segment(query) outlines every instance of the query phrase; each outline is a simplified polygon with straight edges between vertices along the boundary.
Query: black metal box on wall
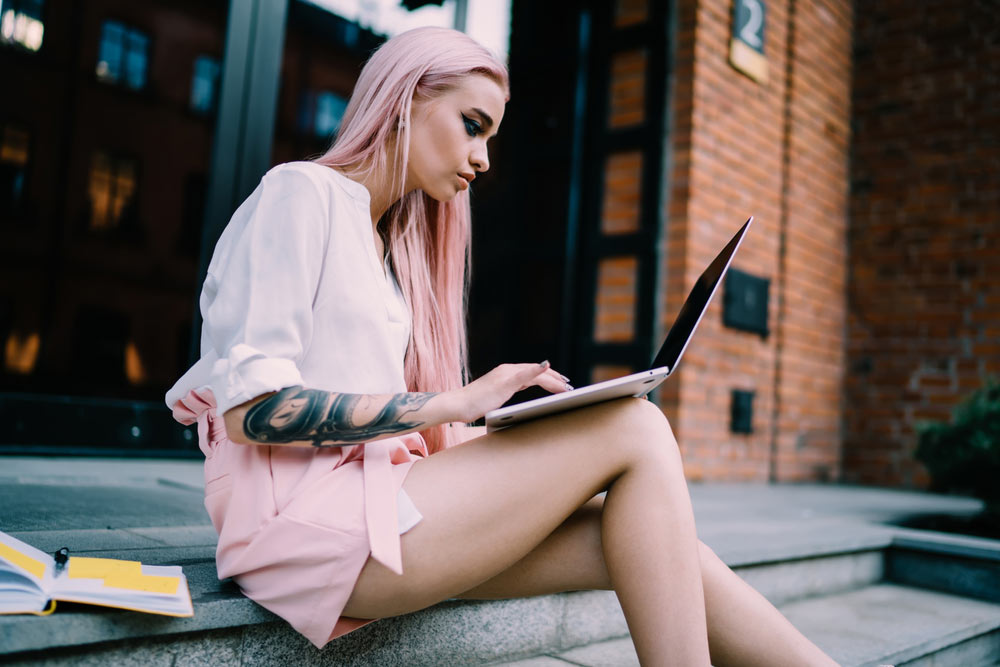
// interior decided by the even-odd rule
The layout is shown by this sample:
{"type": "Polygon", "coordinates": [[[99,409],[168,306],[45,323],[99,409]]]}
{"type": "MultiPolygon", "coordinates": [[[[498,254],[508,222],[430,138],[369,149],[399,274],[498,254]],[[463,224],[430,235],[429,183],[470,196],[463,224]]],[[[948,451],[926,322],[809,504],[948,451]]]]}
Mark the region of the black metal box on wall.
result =
{"type": "Polygon", "coordinates": [[[734,433],[753,434],[753,401],[755,392],[751,391],[733,389],[731,396],[731,412],[730,431],[734,433]]]}
{"type": "Polygon", "coordinates": [[[760,334],[764,338],[769,334],[768,323],[768,308],[770,279],[755,276],[731,267],[725,280],[723,303],[723,322],[725,326],[760,334]]]}

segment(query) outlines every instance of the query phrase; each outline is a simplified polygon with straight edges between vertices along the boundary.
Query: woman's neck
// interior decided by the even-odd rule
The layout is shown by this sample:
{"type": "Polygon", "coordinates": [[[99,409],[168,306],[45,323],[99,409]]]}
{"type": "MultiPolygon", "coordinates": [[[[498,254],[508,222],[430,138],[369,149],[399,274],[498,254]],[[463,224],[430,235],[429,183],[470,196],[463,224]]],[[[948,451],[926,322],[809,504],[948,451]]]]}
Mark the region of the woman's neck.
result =
{"type": "MultiPolygon", "coordinates": [[[[364,165],[336,168],[348,178],[363,185],[368,191],[370,196],[370,212],[373,228],[377,234],[377,225],[387,210],[399,200],[398,193],[393,186],[392,179],[386,170],[379,170],[368,168],[364,165]]],[[[413,189],[407,182],[404,194],[409,192],[413,189]]]]}

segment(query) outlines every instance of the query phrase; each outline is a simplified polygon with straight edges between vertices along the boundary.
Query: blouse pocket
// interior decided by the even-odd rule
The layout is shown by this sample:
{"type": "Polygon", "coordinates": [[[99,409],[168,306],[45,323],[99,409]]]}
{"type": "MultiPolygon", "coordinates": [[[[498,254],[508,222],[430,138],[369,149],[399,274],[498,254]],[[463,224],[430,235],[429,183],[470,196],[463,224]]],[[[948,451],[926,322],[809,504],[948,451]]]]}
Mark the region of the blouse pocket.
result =
{"type": "Polygon", "coordinates": [[[205,499],[204,503],[212,523],[217,532],[221,532],[224,519],[226,515],[232,492],[233,481],[231,475],[227,473],[206,483],[205,490],[205,499]]]}

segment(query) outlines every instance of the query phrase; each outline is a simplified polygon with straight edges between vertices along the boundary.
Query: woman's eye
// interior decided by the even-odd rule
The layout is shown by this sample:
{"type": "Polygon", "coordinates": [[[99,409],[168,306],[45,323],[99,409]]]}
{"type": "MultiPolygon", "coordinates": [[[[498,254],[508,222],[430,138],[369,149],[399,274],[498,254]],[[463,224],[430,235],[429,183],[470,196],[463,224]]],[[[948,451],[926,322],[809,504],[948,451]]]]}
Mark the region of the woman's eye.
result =
{"type": "Polygon", "coordinates": [[[468,117],[463,114],[462,116],[465,126],[467,132],[470,136],[474,137],[482,133],[482,128],[480,124],[476,121],[468,117]]]}

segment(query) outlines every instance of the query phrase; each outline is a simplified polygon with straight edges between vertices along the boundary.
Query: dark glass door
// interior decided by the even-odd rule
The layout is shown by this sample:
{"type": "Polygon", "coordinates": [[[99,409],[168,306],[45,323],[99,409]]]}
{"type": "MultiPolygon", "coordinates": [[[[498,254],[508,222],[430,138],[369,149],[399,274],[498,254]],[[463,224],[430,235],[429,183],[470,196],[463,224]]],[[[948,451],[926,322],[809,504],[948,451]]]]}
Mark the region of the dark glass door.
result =
{"type": "Polygon", "coordinates": [[[173,423],[162,402],[163,393],[188,365],[201,236],[217,117],[229,8],[227,0],[86,0],[4,0],[0,5],[0,67],[4,88],[0,104],[0,451],[46,452],[129,451],[151,455],[196,450],[191,433],[173,423]]]}

